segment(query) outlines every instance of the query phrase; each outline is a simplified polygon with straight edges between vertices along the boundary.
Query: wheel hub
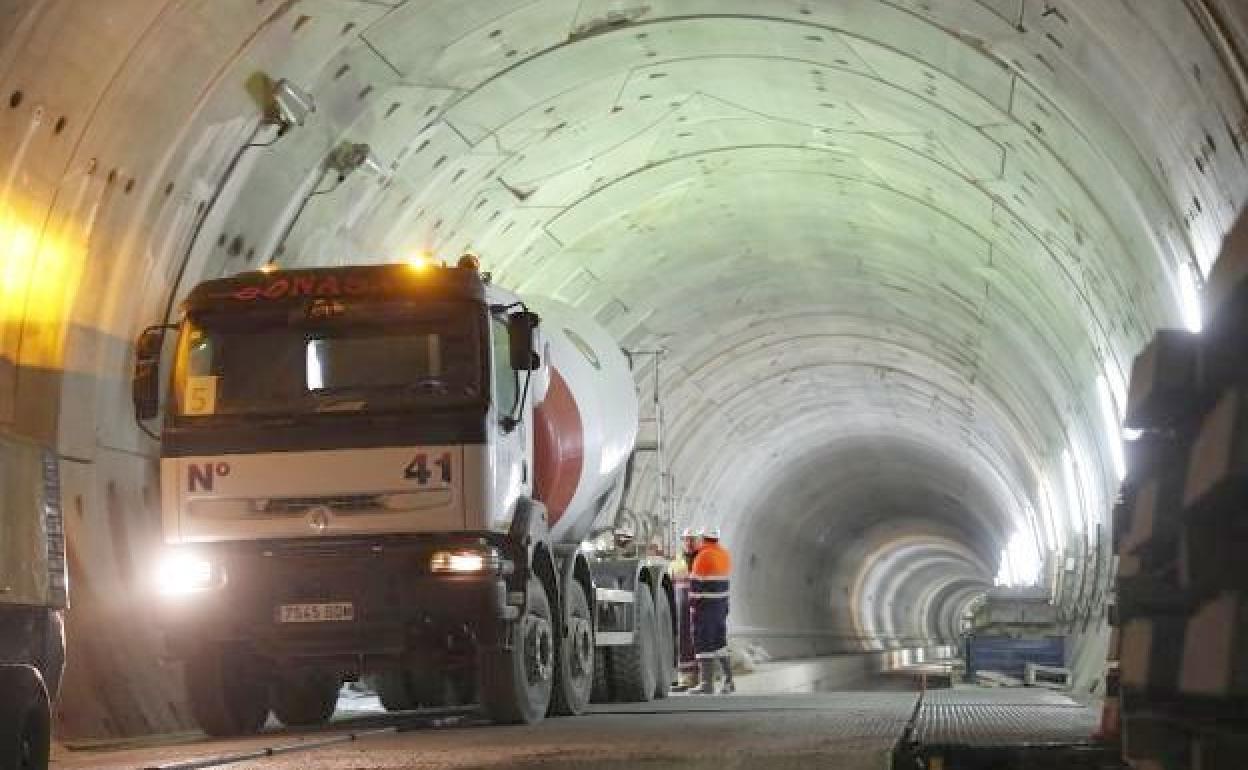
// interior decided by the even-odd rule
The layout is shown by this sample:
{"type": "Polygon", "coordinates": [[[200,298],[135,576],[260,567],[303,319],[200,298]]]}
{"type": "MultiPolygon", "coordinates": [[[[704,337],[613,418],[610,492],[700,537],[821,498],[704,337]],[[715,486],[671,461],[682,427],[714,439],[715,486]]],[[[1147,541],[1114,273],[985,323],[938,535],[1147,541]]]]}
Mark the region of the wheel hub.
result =
{"type": "Polygon", "coordinates": [[[525,638],[525,656],[528,682],[536,683],[550,680],[553,673],[554,641],[550,622],[546,618],[532,617],[528,620],[525,638]]]}
{"type": "Polygon", "coordinates": [[[569,625],[569,643],[571,654],[571,666],[573,675],[580,677],[592,674],[593,648],[590,623],[584,618],[574,616],[569,625]]]}

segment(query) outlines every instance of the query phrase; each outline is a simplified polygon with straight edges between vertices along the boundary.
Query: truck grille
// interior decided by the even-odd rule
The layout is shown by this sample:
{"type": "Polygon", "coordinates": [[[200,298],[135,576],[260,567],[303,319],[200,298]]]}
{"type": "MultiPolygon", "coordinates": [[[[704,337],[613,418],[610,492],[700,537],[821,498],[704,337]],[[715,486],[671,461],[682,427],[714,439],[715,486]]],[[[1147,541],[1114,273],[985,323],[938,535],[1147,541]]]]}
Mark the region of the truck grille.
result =
{"type": "Polygon", "coordinates": [[[280,516],[302,516],[313,508],[320,507],[329,508],[332,512],[343,514],[376,512],[386,509],[378,495],[344,495],[342,496],[283,498],[266,500],[260,509],[263,513],[280,516]]]}

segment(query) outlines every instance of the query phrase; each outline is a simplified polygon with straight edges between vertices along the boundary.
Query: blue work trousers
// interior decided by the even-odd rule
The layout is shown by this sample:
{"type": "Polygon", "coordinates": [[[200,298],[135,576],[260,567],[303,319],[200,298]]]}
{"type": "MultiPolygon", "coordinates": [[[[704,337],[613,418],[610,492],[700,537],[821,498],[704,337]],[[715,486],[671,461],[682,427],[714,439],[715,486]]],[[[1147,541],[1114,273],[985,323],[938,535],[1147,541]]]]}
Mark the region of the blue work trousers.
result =
{"type": "Polygon", "coordinates": [[[719,658],[727,655],[727,621],[729,606],[728,598],[691,598],[694,632],[694,645],[697,659],[719,658]]]}

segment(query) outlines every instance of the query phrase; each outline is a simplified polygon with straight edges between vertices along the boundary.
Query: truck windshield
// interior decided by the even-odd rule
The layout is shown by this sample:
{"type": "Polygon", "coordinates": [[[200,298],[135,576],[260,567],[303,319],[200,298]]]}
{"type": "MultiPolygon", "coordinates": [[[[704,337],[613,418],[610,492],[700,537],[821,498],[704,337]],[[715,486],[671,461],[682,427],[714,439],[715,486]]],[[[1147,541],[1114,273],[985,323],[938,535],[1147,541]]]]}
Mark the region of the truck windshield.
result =
{"type": "Polygon", "coordinates": [[[317,314],[301,311],[191,316],[183,325],[175,367],[172,400],[180,417],[398,411],[483,401],[479,328],[468,306],[413,310],[401,307],[369,308],[367,314],[338,309],[338,314],[317,314]]]}

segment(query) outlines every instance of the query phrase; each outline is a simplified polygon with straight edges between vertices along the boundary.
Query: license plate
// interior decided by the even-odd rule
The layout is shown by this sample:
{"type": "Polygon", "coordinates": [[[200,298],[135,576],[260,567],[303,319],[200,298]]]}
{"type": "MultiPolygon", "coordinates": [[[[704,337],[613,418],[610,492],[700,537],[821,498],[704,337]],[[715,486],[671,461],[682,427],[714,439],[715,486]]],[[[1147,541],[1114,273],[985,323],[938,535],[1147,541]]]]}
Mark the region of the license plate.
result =
{"type": "Polygon", "coordinates": [[[279,605],[276,619],[281,623],[305,623],[347,621],[354,621],[354,607],[352,603],[340,602],[336,603],[306,603],[279,605]]]}

